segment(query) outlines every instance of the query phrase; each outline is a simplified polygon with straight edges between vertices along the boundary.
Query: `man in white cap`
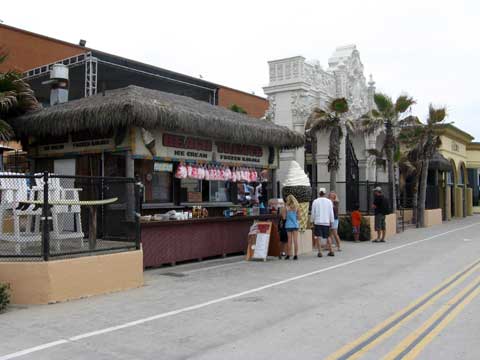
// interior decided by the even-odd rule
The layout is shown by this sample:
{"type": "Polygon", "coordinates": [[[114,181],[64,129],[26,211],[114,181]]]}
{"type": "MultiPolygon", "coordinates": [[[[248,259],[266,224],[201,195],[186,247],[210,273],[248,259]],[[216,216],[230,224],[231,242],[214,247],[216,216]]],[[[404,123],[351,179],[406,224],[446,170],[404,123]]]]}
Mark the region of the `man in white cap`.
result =
{"type": "Polygon", "coordinates": [[[329,250],[328,256],[334,256],[330,234],[330,229],[334,221],[334,214],[333,205],[331,201],[326,196],[326,188],[320,188],[319,193],[319,197],[313,201],[312,206],[311,217],[311,221],[314,225],[314,236],[315,244],[318,249],[318,257],[322,257],[321,246],[321,241],[318,240],[323,238],[326,242],[329,250]]]}

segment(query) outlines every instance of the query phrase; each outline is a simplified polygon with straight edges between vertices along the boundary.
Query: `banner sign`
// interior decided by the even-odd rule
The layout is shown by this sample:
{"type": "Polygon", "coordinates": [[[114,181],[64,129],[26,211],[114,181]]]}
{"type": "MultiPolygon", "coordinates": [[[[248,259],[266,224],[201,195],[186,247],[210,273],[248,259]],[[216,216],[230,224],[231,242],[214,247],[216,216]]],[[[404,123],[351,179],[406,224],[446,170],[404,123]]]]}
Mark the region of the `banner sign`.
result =
{"type": "MultiPolygon", "coordinates": [[[[270,160],[274,160],[269,164],[270,151],[268,147],[251,145],[229,143],[222,141],[218,141],[187,135],[181,135],[177,134],[152,131],[151,133],[155,140],[154,151],[156,157],[184,160],[192,160],[208,162],[217,162],[230,165],[262,167],[274,167],[278,164],[278,159],[276,151],[272,149],[275,153],[270,160]]],[[[135,155],[141,155],[150,156],[153,154],[147,148],[143,142],[140,131],[136,131],[135,155]]]]}
{"type": "Polygon", "coordinates": [[[96,139],[80,141],[55,144],[45,145],[38,145],[38,155],[49,155],[60,154],[73,153],[92,152],[106,150],[113,150],[115,147],[114,142],[112,138],[105,139],[96,139]]]}

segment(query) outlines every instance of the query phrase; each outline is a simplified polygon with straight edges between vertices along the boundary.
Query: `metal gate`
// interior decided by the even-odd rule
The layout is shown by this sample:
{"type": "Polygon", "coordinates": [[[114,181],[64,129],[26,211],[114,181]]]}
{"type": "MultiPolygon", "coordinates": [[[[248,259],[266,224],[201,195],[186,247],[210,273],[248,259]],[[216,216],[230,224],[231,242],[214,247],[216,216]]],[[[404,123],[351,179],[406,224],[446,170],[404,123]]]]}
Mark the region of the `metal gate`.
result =
{"type": "Polygon", "coordinates": [[[359,204],[359,171],[358,160],[355,154],[353,146],[350,140],[348,134],[346,137],[346,189],[346,211],[353,211],[359,204]]]}

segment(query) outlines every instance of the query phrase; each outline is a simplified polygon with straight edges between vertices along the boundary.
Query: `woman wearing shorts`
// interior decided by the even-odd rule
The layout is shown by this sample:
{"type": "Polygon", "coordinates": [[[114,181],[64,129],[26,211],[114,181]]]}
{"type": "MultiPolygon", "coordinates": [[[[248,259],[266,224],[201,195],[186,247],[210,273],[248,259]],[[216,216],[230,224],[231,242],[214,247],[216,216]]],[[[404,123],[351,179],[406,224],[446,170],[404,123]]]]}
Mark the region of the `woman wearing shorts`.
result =
{"type": "Polygon", "coordinates": [[[330,230],[331,234],[331,236],[335,242],[337,247],[337,251],[341,251],[340,243],[340,239],[338,234],[339,218],[338,213],[339,215],[339,201],[337,195],[333,190],[329,194],[329,198],[332,202],[333,204],[334,216],[334,221],[332,225],[330,230]]]}
{"type": "Polygon", "coordinates": [[[285,229],[287,233],[288,238],[287,247],[287,255],[284,260],[289,260],[291,254],[292,242],[294,246],[294,255],[293,260],[298,260],[298,236],[299,224],[300,210],[298,202],[293,195],[288,195],[286,202],[286,207],[282,209],[282,217],[285,221],[285,229]]]}

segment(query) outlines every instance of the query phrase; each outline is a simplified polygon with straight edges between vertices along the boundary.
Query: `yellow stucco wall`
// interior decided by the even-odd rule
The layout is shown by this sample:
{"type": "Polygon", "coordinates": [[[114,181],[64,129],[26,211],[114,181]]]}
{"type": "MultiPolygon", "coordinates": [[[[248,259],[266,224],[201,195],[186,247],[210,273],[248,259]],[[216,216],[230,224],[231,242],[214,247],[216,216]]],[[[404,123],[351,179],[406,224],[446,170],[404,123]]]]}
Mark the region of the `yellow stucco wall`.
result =
{"type": "Polygon", "coordinates": [[[432,209],[428,210],[425,210],[424,214],[425,226],[426,227],[430,227],[436,225],[442,224],[442,210],[440,209],[432,209]]]}
{"type": "Polygon", "coordinates": [[[480,147],[478,146],[468,146],[467,149],[467,167],[470,168],[480,168],[480,147]]]}
{"type": "MultiPolygon", "coordinates": [[[[386,222],[386,229],[385,238],[387,239],[395,235],[397,230],[397,219],[396,214],[390,214],[386,216],[385,224],[386,222]]],[[[377,233],[375,230],[375,217],[373,216],[364,216],[364,217],[370,225],[370,232],[371,232],[370,236],[371,240],[375,240],[377,237],[377,233]]]]}
{"type": "Polygon", "coordinates": [[[44,304],[70,300],[143,286],[143,252],[139,250],[119,253],[44,262],[0,262],[0,282],[10,284],[11,290],[11,299],[13,304],[44,304]]]}
{"type": "Polygon", "coordinates": [[[466,197],[466,212],[467,210],[466,216],[472,216],[473,214],[473,192],[471,188],[467,188],[465,193],[466,197]]]}
{"type": "Polygon", "coordinates": [[[456,181],[458,181],[460,176],[461,164],[465,164],[466,165],[468,161],[467,156],[466,143],[463,143],[455,139],[453,139],[445,135],[441,135],[441,140],[442,144],[438,151],[448,160],[453,160],[455,164],[456,181]]]}
{"type": "Polygon", "coordinates": [[[458,188],[458,187],[454,189],[455,191],[455,217],[459,218],[463,217],[463,188],[458,188]]]}

